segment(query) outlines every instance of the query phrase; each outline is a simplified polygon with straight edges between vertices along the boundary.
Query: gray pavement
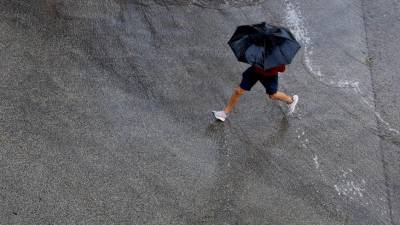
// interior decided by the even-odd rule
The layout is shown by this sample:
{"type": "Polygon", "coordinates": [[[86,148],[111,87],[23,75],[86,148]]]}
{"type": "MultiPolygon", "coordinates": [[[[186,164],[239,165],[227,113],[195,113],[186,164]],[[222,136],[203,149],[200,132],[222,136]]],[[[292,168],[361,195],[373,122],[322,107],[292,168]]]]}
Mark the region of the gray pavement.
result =
{"type": "Polygon", "coordinates": [[[345,224],[400,225],[400,78],[399,74],[400,6],[398,1],[320,0],[311,1],[247,0],[146,1],[142,0],[17,0],[0,2],[0,224],[141,224],[264,225],[341,225],[345,224]],[[238,63],[226,43],[237,26],[263,21],[289,26],[304,47],[280,80],[280,90],[301,96],[295,115],[285,116],[285,105],[268,100],[259,84],[243,96],[225,123],[215,122],[210,111],[223,108],[247,65],[238,63]]]}

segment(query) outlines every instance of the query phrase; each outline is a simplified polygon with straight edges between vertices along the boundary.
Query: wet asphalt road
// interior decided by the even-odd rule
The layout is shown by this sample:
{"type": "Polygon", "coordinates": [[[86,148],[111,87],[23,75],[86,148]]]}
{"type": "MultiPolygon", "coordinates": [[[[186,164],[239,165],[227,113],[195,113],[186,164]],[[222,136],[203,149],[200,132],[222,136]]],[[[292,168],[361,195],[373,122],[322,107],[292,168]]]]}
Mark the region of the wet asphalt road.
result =
{"type": "Polygon", "coordinates": [[[372,1],[318,0],[313,1],[243,0],[234,1],[110,0],[37,0],[0,1],[0,224],[146,224],[303,225],[341,225],[345,224],[400,225],[400,44],[400,6],[397,0],[372,1]],[[295,116],[286,117],[284,105],[267,99],[260,83],[244,95],[225,123],[215,122],[210,111],[222,109],[247,66],[237,62],[226,43],[237,26],[262,21],[288,26],[303,45],[301,52],[280,79],[280,90],[301,96],[295,116]]]}

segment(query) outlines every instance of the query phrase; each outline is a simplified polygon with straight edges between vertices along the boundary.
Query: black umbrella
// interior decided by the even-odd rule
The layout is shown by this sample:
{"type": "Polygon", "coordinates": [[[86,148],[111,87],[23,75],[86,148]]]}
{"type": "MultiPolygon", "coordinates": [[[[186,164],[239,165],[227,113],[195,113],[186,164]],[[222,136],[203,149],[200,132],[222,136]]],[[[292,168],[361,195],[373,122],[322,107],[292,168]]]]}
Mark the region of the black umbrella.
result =
{"type": "Polygon", "coordinates": [[[264,22],[259,24],[239,26],[231,38],[228,43],[239,61],[253,65],[257,65],[265,69],[269,69],[282,64],[290,64],[295,55],[301,46],[296,40],[291,32],[287,28],[274,26],[264,22]]]}

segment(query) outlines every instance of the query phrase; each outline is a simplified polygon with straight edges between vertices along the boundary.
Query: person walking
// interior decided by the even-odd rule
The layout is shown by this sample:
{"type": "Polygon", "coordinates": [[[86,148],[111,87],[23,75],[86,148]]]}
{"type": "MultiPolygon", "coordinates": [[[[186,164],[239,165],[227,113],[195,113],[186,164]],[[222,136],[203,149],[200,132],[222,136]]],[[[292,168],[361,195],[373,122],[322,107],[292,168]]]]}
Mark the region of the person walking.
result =
{"type": "Polygon", "coordinates": [[[242,80],[238,87],[236,87],[226,107],[221,111],[212,111],[217,120],[224,121],[238,101],[241,95],[249,91],[259,80],[265,88],[267,94],[271,99],[286,102],[288,106],[288,114],[292,114],[299,100],[297,95],[290,96],[282,92],[278,91],[278,73],[285,72],[285,65],[290,64],[296,54],[301,47],[291,32],[287,28],[273,25],[262,22],[262,23],[250,25],[244,25],[237,27],[233,35],[230,39],[228,43],[238,60],[251,65],[242,75],[242,80]]]}
{"type": "Polygon", "coordinates": [[[281,73],[285,71],[285,65],[280,65],[276,67],[266,70],[265,70],[255,65],[251,65],[242,75],[242,79],[240,84],[234,90],[233,94],[230,99],[224,110],[220,111],[212,111],[214,115],[217,120],[224,121],[237,103],[239,99],[246,91],[250,91],[253,86],[259,81],[261,82],[264,87],[269,98],[273,100],[278,100],[287,103],[289,115],[293,113],[297,104],[299,100],[298,95],[289,96],[285,93],[278,90],[278,82],[279,78],[278,73],[281,73]]]}

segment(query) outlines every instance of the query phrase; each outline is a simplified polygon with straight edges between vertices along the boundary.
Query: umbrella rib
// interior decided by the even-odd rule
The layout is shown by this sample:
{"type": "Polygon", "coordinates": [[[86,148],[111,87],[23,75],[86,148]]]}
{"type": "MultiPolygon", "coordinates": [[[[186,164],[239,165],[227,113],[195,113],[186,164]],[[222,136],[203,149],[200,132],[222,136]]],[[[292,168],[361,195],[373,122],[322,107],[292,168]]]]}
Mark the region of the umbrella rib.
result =
{"type": "Polygon", "coordinates": [[[289,61],[286,55],[284,54],[279,46],[277,46],[281,54],[282,55],[283,55],[286,61],[287,64],[289,61]]]}

